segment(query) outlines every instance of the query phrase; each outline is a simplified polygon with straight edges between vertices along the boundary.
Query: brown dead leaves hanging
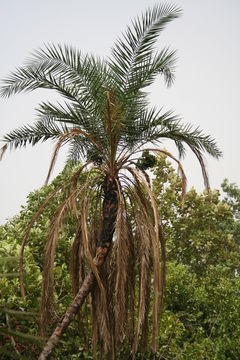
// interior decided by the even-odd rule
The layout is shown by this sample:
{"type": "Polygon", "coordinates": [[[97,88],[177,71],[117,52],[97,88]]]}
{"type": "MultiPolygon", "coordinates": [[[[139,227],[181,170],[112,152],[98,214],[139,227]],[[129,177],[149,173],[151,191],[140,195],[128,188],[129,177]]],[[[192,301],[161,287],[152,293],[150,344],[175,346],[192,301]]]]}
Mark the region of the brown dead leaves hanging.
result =
{"type": "MultiPolygon", "coordinates": [[[[126,165],[126,169],[117,177],[119,203],[112,248],[100,273],[94,265],[93,259],[99,239],[99,230],[101,222],[101,211],[103,198],[102,181],[104,170],[100,168],[88,170],[84,181],[79,181],[79,177],[85,167],[82,167],[73,174],[68,181],[62,185],[61,192],[63,192],[64,184],[68,184],[65,200],[60,204],[52,219],[48,237],[45,248],[43,276],[43,288],[41,304],[41,334],[45,333],[50,325],[48,320],[53,318],[54,308],[54,259],[57,248],[59,233],[63,232],[65,220],[71,216],[76,219],[76,229],[70,259],[70,271],[72,282],[73,295],[75,295],[83,282],[85,275],[91,268],[96,278],[96,285],[88,299],[90,312],[83,308],[79,314],[80,334],[89,347],[88,340],[92,336],[92,350],[96,357],[97,351],[110,354],[116,352],[127,346],[134,356],[137,351],[146,351],[151,338],[153,350],[157,348],[159,317],[164,280],[160,265],[159,234],[160,221],[155,201],[148,183],[145,178],[135,167],[126,165]],[[149,325],[149,309],[153,304],[153,317],[152,326],[149,325]]],[[[39,209],[43,210],[46,200],[39,209]]],[[[57,196],[55,189],[52,196],[57,196]]]]}

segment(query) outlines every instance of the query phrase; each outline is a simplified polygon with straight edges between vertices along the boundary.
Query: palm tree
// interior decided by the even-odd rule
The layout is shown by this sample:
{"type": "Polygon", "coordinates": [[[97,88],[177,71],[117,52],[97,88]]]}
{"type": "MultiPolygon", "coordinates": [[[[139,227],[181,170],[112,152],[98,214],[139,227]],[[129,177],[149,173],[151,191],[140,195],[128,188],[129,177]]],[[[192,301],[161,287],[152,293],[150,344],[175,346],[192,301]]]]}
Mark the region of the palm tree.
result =
{"type": "MultiPolygon", "coordinates": [[[[8,147],[15,148],[52,139],[57,141],[51,163],[48,178],[54,165],[58,152],[62,145],[69,144],[69,159],[77,164],[80,160],[84,165],[77,169],[69,180],[70,190],[65,200],[59,207],[52,221],[45,250],[43,293],[41,305],[42,325],[46,323],[52,304],[54,255],[59,231],[67,214],[72,213],[76,219],[76,235],[72,248],[71,267],[73,282],[74,300],[48,341],[39,358],[44,359],[50,354],[90,293],[93,319],[93,351],[96,355],[96,343],[98,335],[103,340],[105,351],[115,353],[120,346],[127,328],[134,330],[132,353],[134,357],[138,347],[138,340],[140,336],[143,352],[148,346],[148,314],[150,306],[151,275],[153,279],[154,296],[153,303],[152,347],[156,351],[157,345],[159,310],[162,300],[165,273],[164,242],[160,219],[146,170],[154,153],[165,153],[178,163],[182,175],[184,191],[186,180],[180,161],[161,147],[164,139],[171,139],[176,145],[180,158],[184,156],[186,145],[193,151],[200,163],[207,187],[208,181],[203,159],[204,152],[216,158],[221,155],[214,140],[200,131],[182,123],[180,119],[171,112],[163,112],[149,106],[147,89],[159,75],[163,75],[168,87],[173,83],[176,52],[168,48],[158,51],[155,45],[159,35],[168,23],[180,16],[181,10],[175,6],[159,5],[147,10],[141,17],[136,18],[114,45],[110,58],[104,60],[90,55],[84,55],[73,48],[50,45],[35,52],[25,66],[17,69],[6,79],[0,93],[6,97],[21,92],[29,92],[39,88],[54,90],[63,97],[60,103],[43,102],[38,106],[38,122],[17,129],[4,136],[2,154],[8,147]],[[139,277],[138,320],[134,325],[135,266],[138,261],[139,277]],[[80,184],[79,178],[86,168],[91,171],[80,184]],[[85,277],[87,255],[90,270],[85,277]],[[161,250],[160,260],[159,241],[161,250]]],[[[44,207],[45,202],[29,225],[22,249],[22,256],[26,238],[32,225],[44,207]]],[[[24,290],[21,277],[23,297],[24,290]]],[[[45,201],[50,201],[52,195],[45,201]]]]}

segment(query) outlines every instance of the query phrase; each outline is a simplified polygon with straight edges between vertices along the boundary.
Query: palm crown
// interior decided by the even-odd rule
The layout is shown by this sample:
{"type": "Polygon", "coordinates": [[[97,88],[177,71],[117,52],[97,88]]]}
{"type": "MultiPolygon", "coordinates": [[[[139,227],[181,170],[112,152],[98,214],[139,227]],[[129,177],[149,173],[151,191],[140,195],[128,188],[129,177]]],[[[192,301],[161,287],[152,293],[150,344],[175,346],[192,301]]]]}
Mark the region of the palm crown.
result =
{"type": "MultiPolygon", "coordinates": [[[[176,58],[176,52],[166,48],[160,51],[155,48],[156,40],[167,23],[180,16],[181,10],[174,6],[160,5],[148,10],[141,17],[136,19],[114,46],[110,58],[103,60],[90,55],[84,55],[70,47],[48,46],[35,52],[23,67],[19,68],[8,77],[1,89],[1,94],[6,97],[19,92],[28,92],[40,88],[56,90],[64,99],[59,103],[42,102],[38,108],[38,121],[33,125],[28,125],[15,130],[5,135],[3,139],[6,143],[2,149],[2,153],[9,147],[15,148],[52,139],[57,141],[50,168],[50,172],[60,148],[64,143],[69,143],[69,159],[93,164],[96,170],[95,179],[88,178],[84,184],[77,185],[77,178],[82,170],[76,172],[70,180],[72,184],[72,191],[60,207],[52,221],[51,228],[45,251],[42,310],[45,321],[50,307],[48,295],[53,291],[53,281],[48,272],[53,270],[58,230],[69,206],[76,218],[77,228],[72,250],[73,264],[77,247],[83,246],[88,256],[92,272],[86,277],[74,301],[74,306],[70,307],[61,324],[50,339],[40,358],[44,360],[59,340],[60,335],[72,319],[69,314],[75,314],[82,303],[82,287],[90,293],[95,275],[102,297],[102,306],[98,306],[93,302],[101,322],[99,332],[107,348],[111,347],[111,326],[115,326],[115,336],[121,342],[124,338],[124,329],[127,325],[127,308],[132,301],[125,300],[135,293],[133,275],[126,275],[131,267],[133,257],[139,256],[139,294],[138,319],[135,331],[132,352],[134,357],[137,350],[138,339],[142,328],[142,340],[147,347],[149,305],[151,274],[151,264],[153,264],[154,289],[152,338],[153,350],[156,351],[160,297],[163,293],[165,270],[165,255],[164,242],[160,219],[145,169],[145,162],[152,161],[147,149],[152,152],[161,151],[178,162],[183,178],[183,191],[185,186],[185,178],[180,162],[167,151],[158,148],[164,138],[174,141],[180,156],[184,156],[186,145],[193,151],[200,163],[207,186],[208,182],[203,159],[204,151],[217,159],[221,154],[214,140],[197,128],[193,129],[189,124],[182,124],[181,120],[170,111],[164,113],[149,105],[147,89],[154,81],[158,75],[163,75],[168,87],[174,80],[174,69],[176,58]],[[115,276],[116,282],[115,293],[106,292],[96,269],[101,265],[111,245],[114,232],[116,236],[111,257],[117,263],[115,276]],[[91,234],[95,234],[96,218],[99,217],[99,208],[102,209],[99,242],[91,234]],[[88,195],[86,188],[91,185],[104,194],[93,201],[93,194],[88,195]],[[106,306],[109,295],[111,302],[115,303],[113,311],[106,306]],[[93,221],[88,222],[88,211],[92,205],[93,221]],[[109,321],[111,311],[114,312],[115,325],[109,321]],[[133,204],[137,205],[132,212],[128,218],[129,208],[133,204]],[[75,199],[82,195],[80,209],[75,199]],[[161,269],[159,263],[159,240],[161,249],[161,269]],[[139,162],[138,157],[142,153],[146,161],[139,162]],[[103,308],[110,314],[108,320],[104,315],[103,308]],[[141,248],[134,254],[136,243],[141,248]],[[97,255],[93,260],[94,252],[90,249],[95,249],[97,255]]],[[[28,228],[22,249],[22,255],[26,238],[37,217],[34,217],[28,228]]],[[[84,254],[77,261],[84,263],[84,254]]],[[[37,214],[43,209],[44,203],[37,214]]]]}
{"type": "Polygon", "coordinates": [[[129,159],[129,155],[140,149],[145,145],[151,143],[160,143],[164,137],[174,141],[178,149],[180,156],[184,155],[186,143],[196,155],[201,159],[203,150],[215,157],[219,157],[220,153],[213,139],[205,135],[198,129],[194,129],[189,125],[182,124],[180,120],[170,112],[163,113],[149,106],[146,89],[155,79],[159,75],[163,75],[167,85],[171,85],[174,79],[174,67],[177,53],[166,48],[159,52],[154,47],[157,37],[164,28],[166,24],[180,15],[180,10],[173,6],[156,6],[134,21],[131,27],[123,35],[123,39],[118,39],[112,50],[112,56],[106,60],[102,60],[93,56],[85,55],[69,47],[49,46],[41,50],[36,51],[24,67],[19,68],[8,77],[1,89],[2,96],[7,96],[24,91],[32,91],[38,88],[55,89],[65,100],[60,104],[53,104],[49,102],[42,102],[38,109],[38,121],[33,125],[24,126],[5,135],[3,140],[12,147],[24,146],[28,143],[34,145],[38,142],[50,139],[57,139],[60,145],[69,141],[69,158],[76,160],[83,158],[92,161],[103,161],[108,170],[115,173],[129,159]]]}

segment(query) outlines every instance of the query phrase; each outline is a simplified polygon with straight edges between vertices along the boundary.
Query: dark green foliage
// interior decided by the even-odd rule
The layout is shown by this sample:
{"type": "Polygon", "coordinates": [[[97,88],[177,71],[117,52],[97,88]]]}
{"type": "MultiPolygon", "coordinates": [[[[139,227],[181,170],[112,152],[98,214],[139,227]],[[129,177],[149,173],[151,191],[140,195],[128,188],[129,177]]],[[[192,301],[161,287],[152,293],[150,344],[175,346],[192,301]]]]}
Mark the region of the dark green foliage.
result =
{"type": "MultiPolygon", "coordinates": [[[[239,304],[239,298],[238,294],[240,282],[239,275],[239,253],[235,231],[236,221],[233,209],[224,201],[220,201],[220,193],[216,190],[210,193],[198,194],[193,188],[186,194],[185,205],[181,210],[181,182],[170,163],[166,162],[166,158],[162,156],[158,161],[155,171],[154,189],[159,202],[167,241],[168,256],[167,287],[165,297],[165,310],[161,321],[160,334],[162,346],[160,352],[167,359],[237,359],[240,349],[239,339],[240,325],[240,318],[238,310],[239,304]]],[[[229,194],[229,203],[233,200],[229,194]]]]}
{"type": "Polygon", "coordinates": [[[153,167],[156,163],[156,157],[148,152],[147,150],[142,152],[142,155],[138,160],[136,164],[136,165],[139,169],[144,171],[149,169],[153,167]]]}
{"type": "Polygon", "coordinates": [[[229,183],[227,179],[225,179],[222,184],[222,188],[224,195],[224,202],[229,205],[234,215],[234,228],[232,231],[234,238],[238,245],[240,245],[240,190],[238,186],[234,183],[229,183]]]}

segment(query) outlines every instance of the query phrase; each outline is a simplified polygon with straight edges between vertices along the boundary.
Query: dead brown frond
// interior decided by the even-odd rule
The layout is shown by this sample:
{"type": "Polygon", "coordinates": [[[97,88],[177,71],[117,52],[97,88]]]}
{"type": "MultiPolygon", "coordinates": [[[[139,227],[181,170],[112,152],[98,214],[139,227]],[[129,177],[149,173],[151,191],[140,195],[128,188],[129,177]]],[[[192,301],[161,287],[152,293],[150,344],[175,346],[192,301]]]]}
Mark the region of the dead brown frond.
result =
{"type": "MultiPolygon", "coordinates": [[[[92,257],[88,247],[88,238],[87,221],[88,207],[85,207],[87,194],[86,195],[86,190],[89,184],[89,173],[83,185],[81,184],[78,186],[74,183],[67,197],[62,204],[60,204],[52,221],[48,238],[45,249],[43,276],[43,289],[41,303],[41,316],[40,320],[41,330],[43,333],[48,325],[48,320],[50,317],[50,313],[53,312],[54,286],[54,280],[53,276],[54,268],[54,258],[60,229],[63,229],[63,225],[67,214],[71,214],[75,211],[75,216],[78,216],[76,204],[72,199],[81,196],[81,217],[81,221],[77,222],[78,226],[75,239],[73,246],[74,250],[78,249],[80,258],[72,254],[71,261],[71,270],[72,274],[73,290],[76,291],[83,281],[84,263],[84,253],[87,249],[87,254],[89,261],[93,263],[92,257]],[[78,274],[76,274],[76,269],[79,269],[78,274]]],[[[70,179],[74,182],[76,174],[70,179]]],[[[90,197],[93,192],[91,190],[87,197],[90,197]]],[[[95,177],[90,181],[96,181],[96,177],[95,177]]]]}
{"type": "Polygon", "coordinates": [[[207,173],[206,166],[204,162],[202,153],[190,145],[189,146],[196,156],[200,164],[202,172],[204,183],[206,189],[209,194],[210,192],[210,187],[208,175],[207,173]]]}
{"type": "Polygon", "coordinates": [[[148,323],[147,319],[148,315],[148,301],[147,297],[149,294],[151,280],[150,271],[151,271],[150,264],[150,256],[151,243],[148,229],[146,226],[145,219],[142,219],[142,213],[139,212],[136,218],[137,230],[136,236],[138,245],[139,267],[139,288],[138,311],[138,315],[135,336],[132,349],[132,356],[134,360],[137,351],[140,332],[142,330],[144,324],[148,323]]]}
{"type": "MultiPolygon", "coordinates": [[[[102,150],[101,147],[100,143],[97,142],[94,138],[92,134],[89,134],[82,130],[78,128],[73,128],[67,132],[62,135],[59,139],[55,147],[50,164],[50,165],[47,177],[45,181],[45,185],[47,185],[51,174],[55,164],[59,151],[63,143],[75,137],[80,135],[86,138],[91,141],[91,142],[98,150],[102,150]]],[[[104,157],[104,153],[101,151],[102,156],[104,157]]]]}
{"type": "Polygon", "coordinates": [[[136,258],[135,241],[134,236],[132,232],[132,228],[130,224],[129,225],[129,230],[128,234],[129,238],[129,259],[127,276],[128,276],[127,282],[128,294],[128,304],[127,302],[128,310],[128,315],[127,334],[126,338],[128,338],[128,343],[131,344],[133,343],[135,328],[135,298],[136,276],[136,258]]]}
{"type": "MultiPolygon", "coordinates": [[[[52,220],[48,237],[45,248],[44,260],[43,275],[43,289],[41,303],[41,317],[40,321],[42,330],[46,327],[49,316],[52,309],[53,296],[54,288],[54,279],[53,275],[54,267],[54,258],[57,245],[58,241],[59,231],[63,229],[64,222],[66,215],[73,212],[71,205],[74,204],[74,211],[77,211],[75,204],[72,200],[73,197],[77,198],[82,190],[82,183],[79,187],[75,186],[71,188],[71,190],[69,194],[62,204],[60,204],[52,220]]],[[[80,235],[82,239],[83,237],[84,231],[79,222],[76,235],[73,245],[74,250],[79,249],[80,243],[80,235]]],[[[79,264],[76,258],[72,256],[71,267],[74,273],[74,277],[72,277],[73,284],[73,288],[77,291],[77,287],[79,287],[79,283],[76,283],[76,276],[75,271],[79,264]]],[[[76,176],[76,173],[70,180],[75,180],[74,176],[76,176]]],[[[88,183],[88,177],[84,184],[88,183]]],[[[84,169],[82,167],[80,170],[84,169]]],[[[75,215],[77,216],[77,212],[75,215]]]]}
{"type": "MultiPolygon", "coordinates": [[[[132,349],[132,356],[133,359],[138,348],[140,333],[142,333],[141,340],[141,349],[145,349],[148,344],[148,337],[149,333],[148,322],[148,316],[150,304],[151,281],[152,265],[152,254],[151,245],[152,243],[151,236],[155,236],[154,232],[148,230],[153,228],[151,203],[143,196],[143,190],[140,183],[136,183],[134,187],[129,187],[126,191],[128,192],[128,196],[132,209],[134,213],[133,216],[135,224],[135,232],[136,254],[134,258],[138,257],[137,272],[132,272],[133,276],[139,276],[138,306],[137,323],[134,339],[129,342],[133,344],[132,349]]],[[[133,315],[129,326],[134,329],[134,315],[135,313],[134,308],[137,298],[135,301],[135,280],[131,280],[134,284],[133,291],[133,300],[131,312],[133,315]]],[[[130,298],[130,303],[132,300],[132,295],[130,298]]],[[[132,330],[131,336],[134,332],[132,330]]]]}
{"type": "Polygon", "coordinates": [[[24,278],[23,273],[23,261],[24,251],[27,239],[32,228],[34,224],[37,219],[49,202],[53,197],[62,187],[62,185],[56,189],[46,198],[32,218],[27,228],[21,245],[20,254],[20,267],[19,271],[20,275],[20,287],[22,299],[25,300],[24,278]]]}
{"type": "Polygon", "coordinates": [[[160,314],[163,310],[163,302],[164,292],[166,285],[166,245],[164,233],[162,224],[160,221],[159,226],[159,235],[161,251],[161,279],[160,277],[161,282],[160,291],[161,289],[160,298],[160,314]]]}
{"type": "Polygon", "coordinates": [[[114,307],[115,325],[115,335],[117,343],[122,343],[125,335],[125,325],[127,314],[127,274],[129,267],[129,227],[124,210],[122,203],[119,208],[116,224],[116,238],[115,242],[116,252],[116,265],[117,273],[116,271],[115,294],[115,303],[114,307]]]}
{"type": "Polygon", "coordinates": [[[98,298],[98,305],[95,310],[99,326],[99,330],[101,334],[101,336],[104,340],[104,348],[106,352],[110,349],[111,335],[109,329],[109,323],[108,310],[107,303],[106,290],[103,284],[103,275],[101,272],[101,279],[99,275],[98,269],[93,260],[89,245],[89,232],[87,219],[88,217],[89,206],[90,202],[90,198],[86,196],[86,192],[89,185],[88,178],[84,186],[82,193],[82,214],[81,219],[82,235],[83,245],[89,262],[96,279],[98,287],[100,291],[98,293],[98,289],[95,289],[95,298],[98,298]]]}
{"type": "MultiPolygon", "coordinates": [[[[92,342],[93,356],[97,359],[97,352],[104,354],[110,359],[117,358],[122,345],[126,341],[132,345],[132,353],[133,359],[139,349],[142,353],[147,350],[149,339],[149,333],[152,329],[152,348],[155,353],[157,348],[158,336],[159,313],[162,308],[163,290],[165,283],[165,245],[162,235],[160,218],[155,199],[152,193],[150,180],[147,175],[130,166],[126,166],[123,170],[130,172],[130,176],[121,175],[121,180],[116,180],[119,199],[113,244],[108,256],[104,265],[99,268],[94,257],[100,243],[103,202],[105,191],[101,181],[105,177],[104,169],[100,169],[93,176],[89,173],[81,182],[77,175],[71,177],[66,198],[59,206],[53,219],[45,249],[43,293],[41,304],[41,318],[42,330],[47,327],[47,319],[53,311],[54,303],[53,293],[54,289],[53,272],[55,251],[58,243],[59,232],[63,227],[66,218],[73,215],[76,221],[76,230],[71,252],[70,269],[73,293],[75,295],[82,284],[86,273],[90,269],[95,275],[96,283],[90,299],[92,318],[92,342]],[[150,294],[153,294],[153,321],[151,330],[149,327],[150,294]],[[139,293],[135,292],[139,287],[139,293]]],[[[83,311],[78,314],[79,320],[79,332],[88,347],[88,317],[83,311]]]]}
{"type": "Polygon", "coordinates": [[[107,291],[108,293],[108,272],[105,266],[101,270],[101,282],[102,288],[100,289],[98,285],[93,288],[92,295],[92,302],[93,312],[94,316],[92,320],[93,324],[93,335],[95,338],[95,346],[99,345],[105,353],[109,353],[111,346],[111,324],[109,314],[109,304],[107,301],[108,296],[107,291]]]}
{"type": "Polygon", "coordinates": [[[96,308],[94,292],[95,289],[93,289],[90,299],[91,314],[92,322],[92,343],[93,359],[96,360],[97,360],[97,352],[98,334],[98,325],[96,312],[96,308]]]}
{"type": "Polygon", "coordinates": [[[97,266],[94,264],[93,257],[90,250],[89,243],[89,238],[88,223],[87,218],[88,220],[88,214],[90,201],[90,197],[89,195],[87,199],[87,195],[86,192],[89,185],[89,178],[87,178],[87,179],[82,190],[81,211],[82,215],[81,217],[82,237],[84,248],[90,264],[92,271],[93,271],[97,281],[99,288],[104,292],[98,272],[97,266]]]}
{"type": "MultiPolygon", "coordinates": [[[[144,176],[147,183],[149,187],[150,189],[151,187],[151,182],[150,178],[148,174],[145,170],[141,169],[138,169],[138,171],[140,171],[143,175],[144,176]]],[[[135,168],[136,164],[134,162],[130,161],[129,161],[130,166],[131,165],[134,165],[135,168]]]]}
{"type": "MultiPolygon", "coordinates": [[[[79,224],[77,229],[71,249],[71,253],[69,269],[72,283],[72,288],[74,298],[75,297],[84,280],[85,276],[85,256],[82,242],[81,233],[81,224],[79,224]]],[[[85,304],[83,315],[79,310],[78,315],[78,324],[79,334],[84,340],[87,349],[89,348],[88,331],[88,312],[85,304]]]]}
{"type": "Polygon", "coordinates": [[[80,273],[80,268],[84,259],[83,260],[82,248],[81,229],[81,225],[79,225],[76,231],[75,237],[71,248],[71,253],[69,269],[72,282],[72,288],[74,297],[75,297],[78,291],[80,285],[80,281],[79,277],[80,273]]]}
{"type": "Polygon", "coordinates": [[[47,185],[51,174],[54,168],[57,158],[58,154],[62,144],[65,139],[63,137],[63,139],[61,138],[57,143],[54,150],[51,160],[48,172],[47,177],[44,184],[45,186],[47,185]]]}
{"type": "MultiPolygon", "coordinates": [[[[148,237],[151,241],[153,254],[153,267],[154,275],[153,284],[154,288],[153,309],[153,315],[152,338],[152,347],[154,352],[156,352],[157,346],[158,330],[159,308],[160,295],[161,291],[160,270],[159,247],[159,216],[158,212],[157,205],[152,192],[144,178],[139,171],[130,167],[125,167],[132,175],[136,183],[135,185],[136,193],[137,197],[136,198],[139,203],[141,210],[141,216],[143,216],[143,224],[146,224],[148,231],[148,237]],[[144,190],[147,194],[149,199],[148,201],[144,193],[144,190]]],[[[142,310],[139,313],[138,322],[134,344],[133,349],[133,354],[136,352],[138,339],[141,327],[144,319],[143,315],[143,311],[141,307],[138,308],[142,310]]]]}
{"type": "Polygon", "coordinates": [[[87,165],[83,165],[80,169],[76,170],[74,174],[70,178],[65,181],[58,187],[51,192],[39,207],[37,211],[34,215],[30,221],[28,225],[21,245],[20,254],[19,277],[20,275],[20,286],[21,296],[24,301],[25,297],[24,281],[23,270],[23,262],[25,245],[28,238],[31,230],[39,216],[45,208],[51,199],[62,189],[70,183],[73,179],[77,177],[78,178],[85,167],[87,165]]]}
{"type": "Polygon", "coordinates": [[[0,150],[0,161],[1,161],[3,157],[5,152],[6,152],[7,148],[7,144],[5,144],[0,150]]]}
{"type": "Polygon", "coordinates": [[[181,163],[176,157],[166,150],[162,149],[154,149],[150,148],[152,149],[148,149],[146,150],[154,152],[156,153],[163,154],[169,157],[173,160],[178,164],[178,168],[182,182],[182,209],[184,206],[185,199],[187,187],[187,178],[184,171],[183,167],[181,163]]]}
{"type": "Polygon", "coordinates": [[[40,308],[40,332],[42,336],[47,332],[49,324],[49,320],[52,319],[54,311],[54,261],[56,249],[58,242],[58,238],[59,232],[63,225],[64,220],[68,209],[69,197],[64,202],[64,203],[60,205],[51,223],[50,230],[47,241],[45,247],[44,258],[43,271],[42,294],[40,308]]]}

